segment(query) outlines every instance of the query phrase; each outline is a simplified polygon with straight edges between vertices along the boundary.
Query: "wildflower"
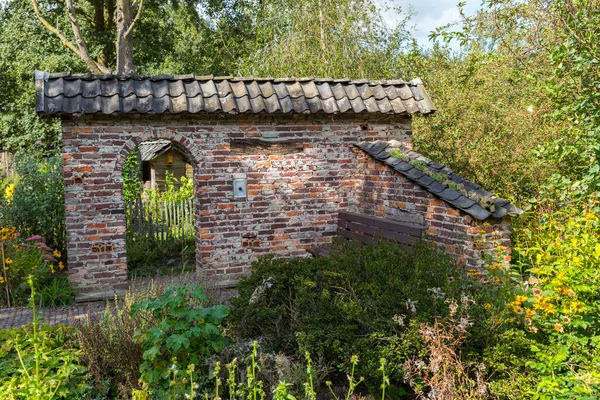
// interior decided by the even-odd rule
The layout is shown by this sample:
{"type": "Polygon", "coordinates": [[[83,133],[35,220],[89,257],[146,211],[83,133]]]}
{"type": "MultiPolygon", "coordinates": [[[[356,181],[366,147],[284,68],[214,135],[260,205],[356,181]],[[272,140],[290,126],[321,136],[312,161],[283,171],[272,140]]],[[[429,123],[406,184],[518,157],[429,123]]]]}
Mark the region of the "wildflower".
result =
{"type": "Polygon", "coordinates": [[[532,320],[529,318],[525,318],[524,322],[525,322],[526,325],[530,325],[532,324],[532,320]]]}
{"type": "Polygon", "coordinates": [[[60,258],[61,257],[61,253],[60,251],[56,249],[56,250],[53,251],[53,255],[57,258],[60,258]]]}
{"type": "Polygon", "coordinates": [[[439,299],[444,298],[445,294],[446,293],[442,292],[441,288],[438,287],[434,288],[430,288],[426,290],[431,293],[433,298],[435,299],[439,299]]]}
{"type": "Polygon", "coordinates": [[[574,301],[570,303],[570,309],[575,310],[573,311],[579,312],[583,311],[584,307],[583,306],[580,302],[576,301],[574,301]]]}
{"type": "Polygon", "coordinates": [[[534,327],[536,326],[531,326],[529,329],[531,332],[536,333],[538,332],[538,328],[534,327]]]}
{"type": "Polygon", "coordinates": [[[541,296],[542,292],[542,290],[538,288],[536,288],[533,290],[533,294],[536,296],[541,296]]]}
{"type": "Polygon", "coordinates": [[[5,197],[7,204],[10,204],[12,200],[14,195],[15,187],[14,183],[12,183],[6,187],[5,190],[5,197]]]}
{"type": "Polygon", "coordinates": [[[26,239],[24,240],[26,241],[38,241],[43,240],[43,237],[39,235],[34,235],[26,239]]]}
{"type": "Polygon", "coordinates": [[[567,316],[563,316],[562,319],[565,324],[567,324],[571,322],[571,319],[567,316]]]}
{"type": "Polygon", "coordinates": [[[411,299],[407,299],[406,302],[406,307],[411,313],[415,314],[416,312],[416,303],[417,305],[418,301],[412,301],[411,299]]]}
{"type": "Polygon", "coordinates": [[[403,326],[404,324],[405,315],[399,314],[397,314],[393,316],[393,319],[399,326],[403,326]]]}
{"type": "Polygon", "coordinates": [[[533,318],[535,316],[536,312],[534,310],[530,309],[526,309],[525,311],[525,315],[529,318],[533,318]]]}
{"type": "Polygon", "coordinates": [[[61,260],[58,264],[59,269],[62,270],[64,269],[64,264],[61,260]]]}
{"type": "Polygon", "coordinates": [[[554,326],[554,330],[560,333],[563,333],[564,331],[563,326],[559,323],[555,323],[554,326]]]}
{"type": "Polygon", "coordinates": [[[0,278],[0,284],[4,283],[4,279],[1,275],[0,278]]]}
{"type": "Polygon", "coordinates": [[[53,263],[52,265],[51,263],[50,268],[51,273],[55,273],[56,272],[53,263]]]}
{"type": "Polygon", "coordinates": [[[8,258],[5,259],[5,263],[6,265],[10,265],[13,264],[13,260],[12,259],[8,257],[8,258]]]}
{"type": "Polygon", "coordinates": [[[493,306],[489,303],[486,303],[484,306],[485,309],[489,309],[493,306]]]}
{"type": "Polygon", "coordinates": [[[523,303],[527,300],[527,296],[519,295],[517,295],[515,299],[515,302],[523,304],[521,303],[523,303]]]}

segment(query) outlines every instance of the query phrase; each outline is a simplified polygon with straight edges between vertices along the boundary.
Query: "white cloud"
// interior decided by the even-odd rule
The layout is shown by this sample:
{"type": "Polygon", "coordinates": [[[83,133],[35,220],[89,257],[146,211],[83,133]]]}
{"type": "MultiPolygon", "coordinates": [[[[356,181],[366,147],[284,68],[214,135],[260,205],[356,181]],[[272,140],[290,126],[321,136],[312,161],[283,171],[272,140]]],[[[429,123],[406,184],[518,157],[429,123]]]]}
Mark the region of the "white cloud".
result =
{"type": "MultiPolygon", "coordinates": [[[[391,5],[399,7],[406,12],[408,9],[412,9],[415,15],[413,16],[411,21],[415,28],[413,35],[421,46],[428,47],[433,46],[428,37],[435,28],[443,26],[447,24],[460,21],[460,16],[457,5],[457,0],[425,0],[421,1],[415,0],[394,0],[391,5]]],[[[401,18],[395,11],[391,10],[384,13],[384,19],[388,25],[392,26],[401,18]]],[[[479,7],[479,3],[475,1],[468,1],[464,8],[466,15],[473,15],[479,7]]],[[[459,47],[455,43],[453,47],[459,47]]]]}

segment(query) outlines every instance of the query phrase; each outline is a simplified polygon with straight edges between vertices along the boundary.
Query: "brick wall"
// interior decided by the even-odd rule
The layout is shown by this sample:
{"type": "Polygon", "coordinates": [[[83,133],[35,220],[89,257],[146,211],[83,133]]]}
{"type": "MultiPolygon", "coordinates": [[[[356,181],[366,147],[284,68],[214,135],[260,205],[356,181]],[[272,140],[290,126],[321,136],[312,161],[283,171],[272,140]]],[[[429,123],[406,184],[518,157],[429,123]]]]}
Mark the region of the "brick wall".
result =
{"type": "Polygon", "coordinates": [[[510,218],[481,222],[462,211],[454,208],[412,182],[401,174],[380,162],[366,155],[360,149],[355,149],[357,161],[355,187],[355,197],[351,202],[350,211],[375,216],[393,219],[427,226],[426,240],[442,248],[448,253],[453,254],[470,268],[480,269],[485,259],[484,254],[494,255],[495,261],[506,264],[510,261],[510,218]]]}
{"type": "Polygon", "coordinates": [[[185,152],[194,165],[195,203],[197,234],[196,254],[199,265],[215,274],[238,274],[244,272],[258,255],[272,252],[280,256],[305,256],[307,247],[319,242],[327,242],[335,233],[338,211],[349,208],[353,200],[358,159],[352,144],[367,139],[410,141],[411,129],[410,120],[396,117],[362,117],[322,116],[209,116],[188,118],[159,116],[144,116],[140,118],[77,118],[63,121],[63,148],[69,276],[81,292],[92,292],[97,295],[124,287],[126,282],[125,221],[122,191],[122,167],[127,155],[142,141],[161,138],[172,140],[185,152]],[[242,138],[293,139],[302,141],[303,151],[295,154],[234,156],[230,154],[229,141],[242,138]],[[241,177],[247,178],[248,198],[240,200],[233,198],[232,180],[241,177]],[[256,246],[244,246],[244,241],[252,239],[256,246]]]}

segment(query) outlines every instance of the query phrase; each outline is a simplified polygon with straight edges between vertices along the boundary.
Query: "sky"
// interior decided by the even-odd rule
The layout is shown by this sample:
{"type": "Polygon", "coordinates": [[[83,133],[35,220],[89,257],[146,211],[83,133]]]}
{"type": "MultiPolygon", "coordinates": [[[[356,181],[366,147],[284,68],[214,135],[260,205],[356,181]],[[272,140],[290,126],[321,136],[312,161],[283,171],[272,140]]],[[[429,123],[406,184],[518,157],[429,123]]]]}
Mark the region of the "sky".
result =
{"type": "MultiPolygon", "coordinates": [[[[414,35],[417,39],[420,45],[424,47],[431,47],[432,45],[428,38],[430,32],[436,28],[453,22],[457,22],[460,18],[457,5],[459,0],[393,0],[391,5],[395,6],[399,6],[403,9],[407,9],[412,8],[414,15],[411,22],[415,27],[414,35]]],[[[464,9],[467,15],[472,15],[480,6],[480,0],[468,0],[464,9]]],[[[384,18],[391,27],[398,18],[397,12],[389,11],[384,14],[384,18]]],[[[451,47],[458,48],[456,44],[451,47]]]]}

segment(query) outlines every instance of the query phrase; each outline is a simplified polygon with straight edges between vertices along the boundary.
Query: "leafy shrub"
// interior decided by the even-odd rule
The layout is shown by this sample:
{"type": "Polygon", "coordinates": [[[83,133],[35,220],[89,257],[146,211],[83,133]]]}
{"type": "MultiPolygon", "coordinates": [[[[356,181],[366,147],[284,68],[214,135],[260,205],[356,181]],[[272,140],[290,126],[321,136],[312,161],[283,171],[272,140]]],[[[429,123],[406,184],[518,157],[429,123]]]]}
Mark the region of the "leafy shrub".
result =
{"type": "Polygon", "coordinates": [[[505,285],[512,289],[512,300],[506,306],[512,317],[512,323],[503,336],[515,338],[519,346],[504,348],[501,342],[489,350],[488,359],[497,369],[497,389],[502,390],[503,383],[514,387],[514,373],[509,369],[517,367],[520,373],[534,379],[520,379],[522,392],[542,393],[549,398],[565,398],[591,399],[600,397],[600,273],[598,269],[600,262],[600,203],[597,197],[591,196],[580,202],[574,202],[547,213],[541,219],[528,222],[529,227],[521,230],[515,247],[516,259],[516,273],[503,277],[505,285]]]}
{"type": "Polygon", "coordinates": [[[36,398],[35,389],[39,387],[42,391],[37,398],[51,399],[51,393],[56,392],[55,398],[79,398],[88,391],[86,380],[86,368],[77,364],[80,351],[75,340],[75,330],[67,326],[59,326],[55,327],[45,326],[39,328],[37,341],[40,358],[39,386],[25,378],[25,373],[19,359],[19,352],[27,373],[33,374],[35,370],[35,353],[32,326],[22,328],[14,328],[0,331],[0,399],[27,399],[36,398]]]}
{"type": "Polygon", "coordinates": [[[142,348],[134,339],[135,332],[143,326],[143,321],[130,313],[130,304],[126,301],[121,305],[117,304],[113,307],[108,307],[102,318],[88,314],[86,321],[77,323],[77,336],[82,352],[80,359],[82,363],[86,365],[96,387],[104,390],[109,397],[116,397],[127,398],[133,389],[139,389],[140,366],[142,362],[142,348]]]}
{"type": "Polygon", "coordinates": [[[141,378],[145,386],[150,388],[158,398],[180,395],[181,388],[173,387],[173,383],[181,375],[186,376],[186,370],[192,379],[201,387],[206,384],[208,369],[205,360],[215,353],[221,351],[226,342],[220,330],[223,320],[229,313],[229,307],[218,305],[206,308],[204,307],[209,301],[202,288],[195,286],[170,287],[161,296],[139,302],[132,307],[133,314],[142,312],[148,315],[151,321],[151,327],[139,329],[133,337],[143,348],[143,361],[140,368],[141,378]]]}
{"type": "MultiPolygon", "coordinates": [[[[64,264],[56,258],[61,256],[60,252],[47,246],[41,236],[35,235],[23,240],[14,227],[0,228],[0,250],[2,257],[0,264],[3,268],[0,278],[0,284],[3,288],[2,292],[8,305],[20,304],[29,296],[30,288],[26,280],[30,277],[37,289],[46,283],[51,283],[49,277],[64,268],[64,264]]],[[[44,295],[49,295],[48,290],[44,295]]]]}
{"type": "Polygon", "coordinates": [[[57,276],[50,279],[50,280],[40,287],[38,294],[39,302],[43,307],[57,307],[72,304],[77,294],[76,290],[71,286],[67,277],[65,276],[57,276]]]}
{"type": "Polygon", "coordinates": [[[128,266],[128,272],[133,276],[152,275],[156,275],[158,266],[166,266],[179,267],[183,269],[188,266],[195,265],[195,238],[177,240],[163,241],[157,241],[151,238],[143,237],[132,237],[135,235],[128,235],[126,246],[128,266]]]}
{"type": "Polygon", "coordinates": [[[0,330],[0,399],[26,399],[85,398],[91,393],[86,383],[86,368],[77,364],[77,358],[80,353],[75,341],[74,330],[68,326],[49,327],[40,325],[35,306],[36,293],[32,277],[27,280],[31,288],[30,305],[32,309],[33,321],[32,325],[22,328],[15,328],[7,330],[0,330]]]}
{"type": "Polygon", "coordinates": [[[239,335],[248,338],[259,338],[269,350],[301,356],[304,350],[308,350],[324,362],[342,370],[346,369],[351,355],[357,354],[363,361],[360,373],[367,377],[367,383],[376,381],[371,374],[377,371],[381,357],[388,359],[393,366],[389,372],[391,379],[397,384],[403,380],[399,366],[406,360],[424,349],[424,342],[418,331],[419,325],[448,315],[448,308],[445,303],[449,298],[459,301],[463,294],[471,294],[476,301],[471,310],[475,323],[467,346],[480,352],[487,340],[488,329],[484,315],[489,311],[483,306],[494,298],[479,281],[471,279],[460,266],[444,255],[424,245],[420,245],[409,251],[404,247],[389,243],[361,246],[343,240],[335,242],[331,258],[277,259],[266,257],[253,264],[253,273],[239,284],[239,297],[233,300],[232,325],[239,335]]]}
{"type": "Polygon", "coordinates": [[[65,213],[62,168],[62,158],[59,154],[47,155],[43,157],[37,157],[22,150],[15,155],[15,180],[10,181],[10,185],[14,185],[10,197],[5,191],[0,198],[0,216],[4,224],[14,226],[25,236],[40,235],[46,238],[48,245],[63,252],[66,248],[65,213]]]}

